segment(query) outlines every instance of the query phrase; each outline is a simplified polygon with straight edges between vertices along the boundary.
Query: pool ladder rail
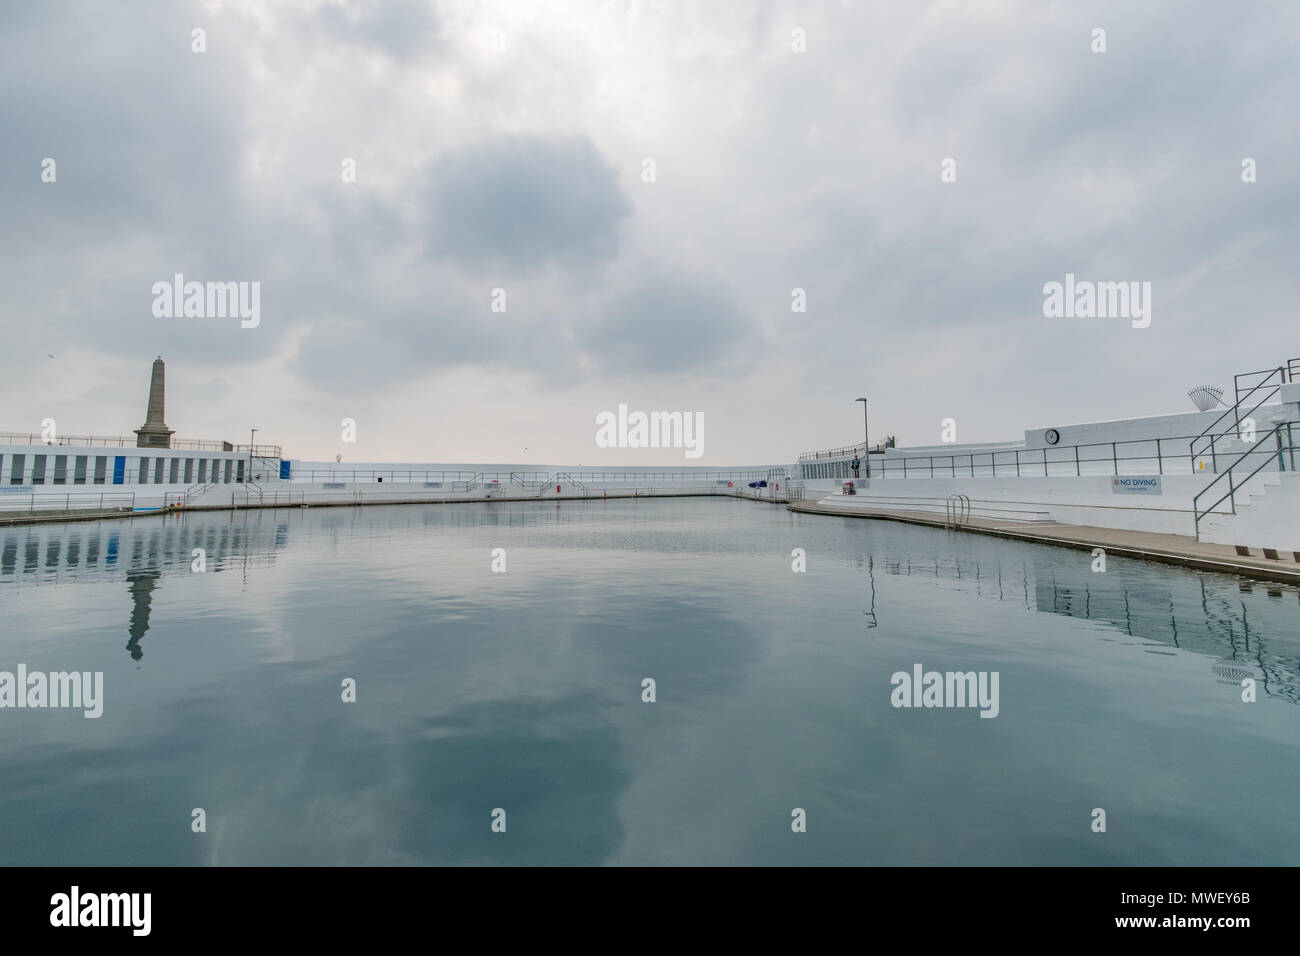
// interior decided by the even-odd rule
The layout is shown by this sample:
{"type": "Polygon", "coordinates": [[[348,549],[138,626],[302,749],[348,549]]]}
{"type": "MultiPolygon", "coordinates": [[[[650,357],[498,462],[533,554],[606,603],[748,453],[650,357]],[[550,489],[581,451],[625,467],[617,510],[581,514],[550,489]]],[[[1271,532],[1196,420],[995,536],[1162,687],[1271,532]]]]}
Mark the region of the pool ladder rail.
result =
{"type": "Polygon", "coordinates": [[[971,503],[969,497],[964,494],[950,494],[947,499],[945,505],[945,529],[956,528],[968,523],[970,519],[971,503]]]}

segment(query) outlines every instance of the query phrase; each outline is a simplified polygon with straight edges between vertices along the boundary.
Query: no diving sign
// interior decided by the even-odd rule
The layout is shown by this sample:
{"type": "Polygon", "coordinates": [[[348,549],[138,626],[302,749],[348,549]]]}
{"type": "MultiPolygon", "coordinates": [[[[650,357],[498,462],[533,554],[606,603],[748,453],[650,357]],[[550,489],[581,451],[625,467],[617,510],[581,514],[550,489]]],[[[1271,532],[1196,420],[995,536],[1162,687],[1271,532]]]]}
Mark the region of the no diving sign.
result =
{"type": "Polygon", "coordinates": [[[1129,494],[1162,495],[1162,490],[1161,476],[1117,476],[1112,479],[1112,492],[1116,494],[1129,494]]]}

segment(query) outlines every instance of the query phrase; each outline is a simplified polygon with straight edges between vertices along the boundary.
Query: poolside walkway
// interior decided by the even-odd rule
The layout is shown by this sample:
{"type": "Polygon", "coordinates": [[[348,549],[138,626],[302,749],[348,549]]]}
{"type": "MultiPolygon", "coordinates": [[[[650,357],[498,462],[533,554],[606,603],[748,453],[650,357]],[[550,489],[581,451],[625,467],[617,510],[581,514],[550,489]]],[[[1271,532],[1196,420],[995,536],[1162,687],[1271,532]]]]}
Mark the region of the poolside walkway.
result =
{"type": "Polygon", "coordinates": [[[136,512],[131,508],[92,508],[83,509],[27,510],[0,511],[0,526],[35,524],[53,522],[94,521],[116,518],[128,518],[141,514],[159,512],[163,509],[151,509],[147,511],[136,512]]]}
{"type": "MultiPolygon", "coordinates": [[[[1089,550],[1100,547],[1110,556],[1123,556],[1300,585],[1300,565],[1292,552],[1280,552],[1277,560],[1265,558],[1254,548],[1250,556],[1238,555],[1233,546],[1197,541],[1189,536],[1053,523],[1028,523],[972,517],[959,526],[959,530],[1089,550]]],[[[791,511],[851,518],[878,519],[945,527],[945,516],[920,512],[852,509],[822,504],[815,499],[792,501],[788,506],[791,511]]]]}

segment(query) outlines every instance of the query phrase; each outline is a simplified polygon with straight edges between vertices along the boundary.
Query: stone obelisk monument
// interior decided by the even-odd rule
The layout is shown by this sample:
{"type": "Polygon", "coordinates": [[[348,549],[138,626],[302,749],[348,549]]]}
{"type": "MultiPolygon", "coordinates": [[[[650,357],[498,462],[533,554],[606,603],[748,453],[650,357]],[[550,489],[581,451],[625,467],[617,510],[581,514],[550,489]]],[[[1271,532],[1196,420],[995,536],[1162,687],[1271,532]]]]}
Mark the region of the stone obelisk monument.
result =
{"type": "Polygon", "coordinates": [[[137,448],[169,448],[173,430],[168,429],[164,421],[164,395],[165,365],[160,356],[153,362],[146,421],[140,428],[135,430],[137,437],[137,448]]]}

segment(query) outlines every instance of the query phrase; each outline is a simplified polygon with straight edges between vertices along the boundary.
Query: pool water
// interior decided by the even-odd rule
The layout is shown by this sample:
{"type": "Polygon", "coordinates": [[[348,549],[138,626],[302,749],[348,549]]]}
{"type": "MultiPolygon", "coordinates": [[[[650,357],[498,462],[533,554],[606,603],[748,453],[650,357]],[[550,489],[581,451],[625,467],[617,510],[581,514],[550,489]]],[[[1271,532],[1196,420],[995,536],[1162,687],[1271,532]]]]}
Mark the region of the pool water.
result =
{"type": "Polygon", "coordinates": [[[0,670],[103,672],[103,716],[87,720],[78,709],[0,709],[0,863],[45,865],[336,864],[1293,864],[1300,860],[1300,591],[1113,557],[1098,574],[1091,553],[888,522],[798,514],[767,504],[719,497],[216,512],[0,530],[0,670]],[[926,671],[998,674],[996,718],[975,707],[895,707],[892,674],[926,671]],[[1243,681],[1254,681],[1255,701],[1243,702],[1243,681]]]}

